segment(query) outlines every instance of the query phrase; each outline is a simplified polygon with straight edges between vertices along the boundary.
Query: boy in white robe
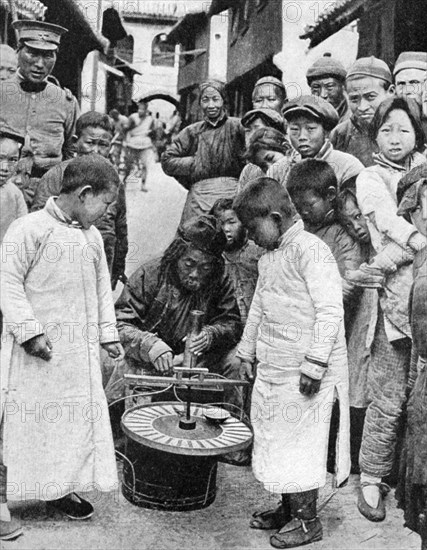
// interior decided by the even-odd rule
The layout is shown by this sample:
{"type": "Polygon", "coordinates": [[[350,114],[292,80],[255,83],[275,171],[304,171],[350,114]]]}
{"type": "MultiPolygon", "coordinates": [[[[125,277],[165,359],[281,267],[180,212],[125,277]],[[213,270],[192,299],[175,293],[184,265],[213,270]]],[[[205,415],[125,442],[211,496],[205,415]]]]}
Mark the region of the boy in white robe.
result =
{"type": "Polygon", "coordinates": [[[65,169],[60,197],[51,197],[43,210],[25,216],[13,222],[4,237],[1,252],[1,307],[4,317],[4,329],[2,351],[2,385],[0,409],[4,418],[3,451],[7,474],[8,500],[45,500],[72,519],[87,519],[93,515],[93,506],[75,492],[96,489],[102,491],[114,490],[118,484],[113,442],[106,399],[103,391],[99,355],[101,345],[113,358],[122,358],[124,354],[118,338],[108,270],[101,235],[93,224],[116,198],[119,180],[116,170],[108,161],[96,154],[75,158],[65,169]]]}
{"type": "Polygon", "coordinates": [[[343,318],[342,287],[337,265],[327,245],[317,237],[305,231],[301,220],[294,223],[291,201],[287,192],[277,181],[263,177],[251,183],[235,199],[233,207],[254,242],[270,251],[259,260],[259,277],[243,337],[237,349],[241,372],[251,378],[253,361],[258,360],[252,397],[251,418],[254,431],[253,471],[268,491],[282,495],[282,504],[275,510],[255,513],[249,525],[257,529],[280,529],[269,539],[273,547],[290,548],[322,540],[322,526],[317,516],[318,489],[325,485],[330,414],[334,398],[338,394],[340,405],[340,428],[338,436],[336,471],[338,486],[345,481],[350,471],[349,447],[348,374],[343,318]]]}

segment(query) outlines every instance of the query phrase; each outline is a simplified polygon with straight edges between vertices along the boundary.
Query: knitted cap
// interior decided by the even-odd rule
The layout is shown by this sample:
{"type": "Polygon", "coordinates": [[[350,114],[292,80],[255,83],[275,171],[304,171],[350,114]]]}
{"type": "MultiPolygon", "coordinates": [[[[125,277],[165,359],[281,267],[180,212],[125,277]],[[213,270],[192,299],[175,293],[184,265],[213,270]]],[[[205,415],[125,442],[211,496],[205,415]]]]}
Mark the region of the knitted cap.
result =
{"type": "Polygon", "coordinates": [[[264,123],[271,127],[283,132],[284,130],[284,120],[282,116],[276,111],[272,109],[266,108],[259,108],[248,111],[241,120],[241,122],[244,127],[248,127],[255,119],[259,118],[264,121],[264,123]]]}
{"type": "Polygon", "coordinates": [[[226,239],[224,234],[217,226],[217,221],[215,217],[210,215],[202,215],[191,220],[184,225],[184,227],[178,229],[178,234],[184,241],[205,253],[218,257],[220,257],[226,245],[226,239]]]}
{"type": "Polygon", "coordinates": [[[286,93],[286,89],[284,85],[278,78],[271,76],[267,76],[260,78],[255,84],[254,89],[257,87],[265,84],[269,84],[274,85],[280,88],[286,93]]]}
{"type": "Polygon", "coordinates": [[[401,70],[408,69],[419,69],[427,72],[427,52],[412,51],[410,52],[402,52],[397,59],[395,65],[393,73],[395,77],[401,70]]]}
{"type": "Polygon", "coordinates": [[[356,60],[347,73],[347,80],[356,76],[367,76],[381,79],[391,84],[392,82],[392,77],[391,72],[387,64],[383,61],[371,55],[370,57],[360,58],[356,60]]]}
{"type": "Polygon", "coordinates": [[[333,77],[340,81],[344,82],[346,77],[347,73],[343,65],[337,60],[327,55],[325,55],[318,59],[311,65],[307,71],[306,76],[308,84],[310,85],[312,81],[321,78],[333,77]]]}
{"type": "Polygon", "coordinates": [[[326,130],[330,131],[336,126],[339,120],[339,116],[335,108],[328,102],[319,97],[310,95],[304,95],[292,101],[285,105],[282,111],[284,118],[289,121],[296,116],[307,114],[320,121],[326,130]]]}

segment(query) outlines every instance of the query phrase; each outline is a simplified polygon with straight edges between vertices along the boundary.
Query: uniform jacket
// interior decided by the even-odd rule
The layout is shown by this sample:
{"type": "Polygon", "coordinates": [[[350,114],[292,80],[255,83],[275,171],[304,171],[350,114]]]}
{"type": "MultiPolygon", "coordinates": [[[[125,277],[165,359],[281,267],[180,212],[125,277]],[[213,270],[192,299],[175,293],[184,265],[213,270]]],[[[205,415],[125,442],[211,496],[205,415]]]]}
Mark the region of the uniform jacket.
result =
{"type": "Polygon", "coordinates": [[[22,78],[18,75],[12,79],[0,83],[0,121],[26,137],[25,148],[31,150],[34,156],[34,164],[37,168],[46,170],[64,160],[72,158],[73,154],[73,137],[79,112],[77,101],[70,91],[61,88],[50,82],[46,83],[45,89],[39,92],[26,92],[21,87],[22,78]]]}
{"type": "Polygon", "coordinates": [[[245,164],[244,158],[245,144],[244,129],[239,119],[225,115],[214,125],[207,120],[195,123],[182,130],[167,148],[162,157],[162,168],[167,175],[175,177],[183,186],[189,189],[193,183],[206,179],[221,177],[229,177],[238,178],[245,164]]]}
{"type": "MultiPolygon", "coordinates": [[[[113,278],[117,277],[125,272],[126,257],[128,250],[128,239],[127,216],[125,193],[123,185],[120,185],[119,190],[118,199],[109,206],[105,214],[93,224],[99,229],[103,239],[108,265],[113,278]]],[[[38,184],[31,209],[33,212],[42,209],[51,196],[58,196],[60,192],[64,171],[71,160],[68,160],[50,169],[41,179],[38,184]]]]}
{"type": "Polygon", "coordinates": [[[179,355],[184,349],[183,339],[189,331],[190,312],[195,309],[205,311],[205,326],[212,337],[210,350],[219,349],[225,351],[235,346],[242,332],[241,320],[232,282],[224,275],[218,283],[196,293],[191,293],[182,289],[172,273],[160,277],[160,258],[143,265],[132,274],[116,304],[116,312],[120,337],[126,352],[126,358],[130,363],[153,362],[167,350],[179,355]]]}

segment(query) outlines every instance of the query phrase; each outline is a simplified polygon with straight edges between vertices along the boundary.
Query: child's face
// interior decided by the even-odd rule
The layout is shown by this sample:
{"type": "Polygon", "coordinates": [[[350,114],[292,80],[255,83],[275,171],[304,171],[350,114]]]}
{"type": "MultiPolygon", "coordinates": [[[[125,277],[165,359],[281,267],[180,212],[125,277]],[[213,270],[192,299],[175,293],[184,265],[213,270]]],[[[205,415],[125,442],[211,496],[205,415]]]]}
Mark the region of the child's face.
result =
{"type": "Polygon", "coordinates": [[[251,122],[246,128],[245,126],[245,143],[247,149],[250,145],[250,141],[252,137],[256,131],[263,128],[267,128],[268,126],[261,118],[257,118],[251,122]]]}
{"type": "Polygon", "coordinates": [[[100,127],[90,126],[83,129],[76,143],[77,154],[82,155],[96,153],[107,159],[109,152],[112,139],[111,133],[100,127]]]}
{"type": "Polygon", "coordinates": [[[370,236],[365,217],[362,214],[354,198],[348,197],[345,202],[344,206],[339,215],[341,223],[351,237],[360,242],[366,244],[370,242],[370,236]]]}
{"type": "Polygon", "coordinates": [[[227,242],[226,248],[229,250],[240,248],[243,244],[245,240],[246,236],[246,232],[242,224],[238,218],[234,210],[229,209],[221,212],[219,216],[219,220],[221,228],[226,238],[227,242]]]}
{"type": "Polygon", "coordinates": [[[290,120],[288,130],[290,139],[294,148],[301,154],[302,158],[311,158],[315,157],[325,143],[328,135],[321,123],[312,118],[304,116],[299,116],[290,120]]]}
{"type": "Polygon", "coordinates": [[[357,121],[366,125],[371,122],[380,103],[389,97],[393,94],[393,87],[386,91],[384,88],[385,80],[367,76],[365,77],[351,79],[346,82],[346,87],[348,95],[350,109],[357,121]]]}
{"type": "Polygon", "coordinates": [[[311,190],[300,191],[293,199],[294,204],[305,224],[314,227],[322,226],[326,216],[332,207],[333,195],[334,189],[331,187],[331,197],[323,198],[311,190]]]}
{"type": "Polygon", "coordinates": [[[391,112],[384,123],[379,129],[376,141],[381,153],[388,159],[393,162],[398,163],[404,161],[408,155],[414,151],[416,142],[415,132],[411,122],[406,112],[400,109],[396,109],[391,112]]]}
{"type": "Polygon", "coordinates": [[[19,159],[20,153],[20,148],[19,143],[11,139],[7,138],[0,138],[0,186],[4,185],[11,177],[14,173],[19,159]]]}
{"type": "Polygon", "coordinates": [[[411,214],[412,222],[417,229],[422,235],[427,236],[427,184],[424,184],[421,189],[420,193],[419,202],[417,207],[411,214]]]}
{"type": "Polygon", "coordinates": [[[267,215],[269,216],[256,217],[246,224],[246,226],[248,233],[248,237],[254,241],[259,246],[271,251],[278,247],[282,233],[280,222],[273,214],[267,215]]]}
{"type": "Polygon", "coordinates": [[[107,209],[117,198],[117,187],[113,187],[108,190],[96,195],[89,189],[83,189],[79,196],[78,206],[75,210],[74,215],[78,222],[82,225],[84,229],[88,229],[92,224],[104,215],[107,209]]]}
{"type": "Polygon", "coordinates": [[[264,149],[260,149],[256,154],[254,159],[254,163],[258,166],[266,173],[270,167],[280,160],[286,158],[284,154],[278,151],[264,149]]]}

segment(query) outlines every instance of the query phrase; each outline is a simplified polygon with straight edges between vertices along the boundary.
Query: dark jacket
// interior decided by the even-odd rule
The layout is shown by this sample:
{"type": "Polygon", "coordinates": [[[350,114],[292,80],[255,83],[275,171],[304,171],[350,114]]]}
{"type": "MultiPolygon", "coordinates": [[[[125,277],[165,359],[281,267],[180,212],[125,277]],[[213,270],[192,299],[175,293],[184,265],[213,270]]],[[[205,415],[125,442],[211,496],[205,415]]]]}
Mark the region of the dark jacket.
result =
{"type": "MultiPolygon", "coordinates": [[[[343,290],[343,299],[346,318],[360,298],[361,290],[345,280],[345,272],[348,270],[355,270],[359,268],[362,262],[362,257],[360,245],[352,238],[336,220],[335,214],[332,210],[324,220],[323,226],[314,230],[308,227],[306,229],[317,236],[328,246],[331,251],[331,256],[330,261],[336,261],[338,269],[342,278],[343,290]]],[[[314,255],[317,252],[313,251],[314,255]]]]}
{"type": "Polygon", "coordinates": [[[154,362],[159,356],[168,351],[178,354],[183,353],[185,345],[183,341],[189,330],[190,312],[195,309],[205,311],[205,327],[212,337],[209,351],[218,350],[226,352],[236,345],[242,333],[242,324],[232,282],[225,274],[218,282],[196,293],[191,293],[181,288],[178,282],[171,272],[160,277],[160,259],[156,259],[141,266],[128,280],[116,304],[116,315],[121,342],[126,352],[126,359],[132,363],[154,362]]]}
{"type": "Polygon", "coordinates": [[[176,178],[185,188],[189,189],[193,183],[206,179],[224,176],[238,178],[245,164],[244,156],[245,144],[244,129],[239,119],[225,115],[215,126],[205,120],[191,125],[182,130],[167,148],[163,154],[161,160],[163,170],[168,175],[176,178]]]}
{"type": "Polygon", "coordinates": [[[427,249],[425,248],[416,254],[413,266],[414,274],[414,281],[410,297],[410,319],[414,346],[420,356],[427,361],[427,249]]]}
{"type": "MultiPolygon", "coordinates": [[[[117,201],[111,204],[103,216],[93,224],[99,229],[102,236],[108,265],[112,280],[115,281],[121,275],[125,273],[126,256],[128,251],[128,235],[126,202],[124,186],[120,185],[117,201]]],[[[50,197],[59,195],[65,169],[71,160],[67,160],[50,169],[40,180],[37,187],[31,209],[32,212],[42,209],[50,197]]]]}
{"type": "Polygon", "coordinates": [[[377,152],[377,147],[371,140],[366,130],[360,127],[354,119],[350,118],[339,124],[335,127],[330,136],[330,140],[335,150],[341,151],[352,155],[358,159],[366,167],[374,165],[373,153],[377,152]]]}

